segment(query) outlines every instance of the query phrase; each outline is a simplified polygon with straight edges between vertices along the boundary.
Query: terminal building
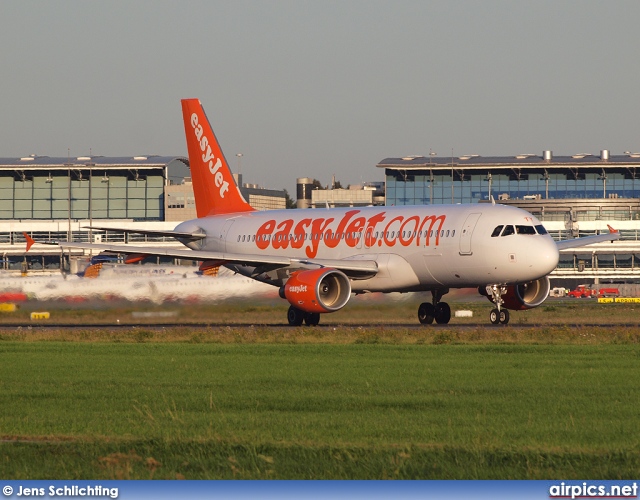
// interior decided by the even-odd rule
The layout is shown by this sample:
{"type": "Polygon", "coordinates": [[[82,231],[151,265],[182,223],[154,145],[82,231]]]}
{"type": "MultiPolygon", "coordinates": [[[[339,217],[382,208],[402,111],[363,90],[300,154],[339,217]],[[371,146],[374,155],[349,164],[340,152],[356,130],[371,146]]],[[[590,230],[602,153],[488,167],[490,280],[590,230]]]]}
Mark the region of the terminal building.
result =
{"type": "MultiPolygon", "coordinates": [[[[90,226],[138,229],[172,230],[179,222],[195,217],[195,203],[189,173],[189,163],[187,158],[176,156],[152,156],[118,157],[88,156],[61,158],[34,155],[21,158],[0,158],[0,251],[3,270],[55,271],[65,269],[76,272],[74,262],[86,255],[81,249],[62,256],[58,246],[38,245],[25,255],[26,243],[22,232],[28,232],[35,240],[58,240],[63,241],[129,243],[152,242],[154,246],[183,247],[176,239],[132,234],[124,235],[120,232],[92,230],[90,226]]],[[[241,178],[237,178],[244,196],[255,209],[286,208],[286,196],[284,191],[264,190],[255,185],[242,185],[241,178]]]]}
{"type": "Polygon", "coordinates": [[[608,150],[601,150],[599,155],[584,153],[568,156],[554,156],[551,151],[543,151],[542,155],[522,154],[514,156],[486,157],[471,155],[453,157],[416,156],[384,159],[376,166],[385,170],[386,205],[421,205],[455,203],[498,203],[518,206],[532,213],[541,220],[551,235],[558,240],[607,232],[610,225],[621,232],[621,241],[563,251],[558,269],[551,276],[556,282],[561,279],[570,287],[579,282],[626,282],[640,280],[640,153],[625,152],[621,155],[611,155],[608,150]]]}

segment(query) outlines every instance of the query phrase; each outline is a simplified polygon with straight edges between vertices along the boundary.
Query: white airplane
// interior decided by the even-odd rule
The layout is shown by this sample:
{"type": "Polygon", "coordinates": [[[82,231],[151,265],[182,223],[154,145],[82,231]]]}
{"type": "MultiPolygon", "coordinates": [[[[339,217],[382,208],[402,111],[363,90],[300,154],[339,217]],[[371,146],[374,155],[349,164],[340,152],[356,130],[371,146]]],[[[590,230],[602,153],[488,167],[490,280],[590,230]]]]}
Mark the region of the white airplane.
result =
{"type": "Polygon", "coordinates": [[[133,254],[132,261],[147,255],[160,255],[204,261],[203,266],[222,265],[233,271],[279,288],[280,296],[289,302],[288,321],[290,325],[318,325],[320,314],[337,311],[346,305],[353,293],[431,291],[432,301],[419,305],[418,316],[420,323],[449,323],[451,316],[450,306],[441,299],[452,288],[476,288],[497,306],[490,312],[491,324],[509,323],[509,311],[537,307],[547,298],[550,288],[549,275],[559,262],[559,248],[569,248],[620,238],[616,232],[555,243],[537,218],[518,208],[493,204],[475,204],[256,211],[247,203],[236,186],[230,169],[198,99],[182,100],[183,116],[198,218],[181,223],[172,232],[142,231],[136,232],[174,236],[189,249],[169,250],[163,248],[54,242],[63,248],[91,248],[110,253],[133,254]]]}

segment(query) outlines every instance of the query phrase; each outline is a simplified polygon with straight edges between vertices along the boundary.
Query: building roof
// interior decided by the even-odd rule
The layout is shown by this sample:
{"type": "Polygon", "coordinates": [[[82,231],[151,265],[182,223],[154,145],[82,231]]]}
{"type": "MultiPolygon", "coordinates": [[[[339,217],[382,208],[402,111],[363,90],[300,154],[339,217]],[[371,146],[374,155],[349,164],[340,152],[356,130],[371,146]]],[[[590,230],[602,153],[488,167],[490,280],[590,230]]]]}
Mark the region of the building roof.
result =
{"type": "Polygon", "coordinates": [[[102,167],[141,166],[151,167],[164,166],[176,160],[188,164],[188,160],[182,157],[150,155],[144,156],[126,157],[85,156],[66,158],[68,157],[54,157],[33,155],[28,157],[16,158],[0,158],[0,168],[17,168],[21,169],[30,168],[67,168],[68,166],[85,167],[89,165],[102,167]]]}
{"type": "Polygon", "coordinates": [[[511,156],[493,156],[485,157],[477,155],[465,155],[457,157],[444,157],[414,156],[399,158],[386,158],[379,162],[376,167],[402,170],[421,169],[429,169],[464,168],[476,169],[499,168],[547,168],[552,169],[556,167],[595,167],[600,168],[610,166],[627,166],[640,167],[640,153],[626,153],[622,155],[609,155],[607,151],[605,155],[580,154],[569,156],[556,156],[550,155],[550,160],[542,156],[531,154],[526,154],[511,156]]]}

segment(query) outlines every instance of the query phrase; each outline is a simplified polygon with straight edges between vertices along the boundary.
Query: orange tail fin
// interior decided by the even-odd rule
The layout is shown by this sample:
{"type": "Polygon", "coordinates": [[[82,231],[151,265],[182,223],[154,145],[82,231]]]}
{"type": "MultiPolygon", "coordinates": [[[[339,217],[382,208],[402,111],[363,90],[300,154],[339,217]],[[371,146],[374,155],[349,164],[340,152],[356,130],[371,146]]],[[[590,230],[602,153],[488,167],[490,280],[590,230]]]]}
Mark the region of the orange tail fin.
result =
{"type": "Polygon", "coordinates": [[[235,182],[230,169],[211,127],[199,99],[185,99],[181,100],[191,174],[195,198],[197,217],[203,217],[210,215],[225,214],[250,211],[254,210],[243,197],[235,182]]]}

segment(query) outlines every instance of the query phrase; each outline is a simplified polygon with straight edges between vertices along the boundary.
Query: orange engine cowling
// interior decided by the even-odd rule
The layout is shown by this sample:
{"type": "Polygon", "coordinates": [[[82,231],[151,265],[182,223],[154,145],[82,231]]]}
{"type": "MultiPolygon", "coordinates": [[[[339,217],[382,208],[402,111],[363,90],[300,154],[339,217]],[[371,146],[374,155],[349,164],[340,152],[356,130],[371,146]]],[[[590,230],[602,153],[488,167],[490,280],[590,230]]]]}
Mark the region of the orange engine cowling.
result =
{"type": "Polygon", "coordinates": [[[350,298],[351,288],[348,277],[339,270],[322,268],[317,270],[299,271],[292,274],[281,290],[281,296],[298,309],[311,313],[323,313],[336,311],[344,307],[350,298]]]}
{"type": "MultiPolygon", "coordinates": [[[[504,308],[512,310],[521,310],[534,308],[542,304],[547,297],[550,291],[550,282],[547,275],[537,280],[517,285],[512,285],[507,287],[507,293],[502,296],[504,308]]],[[[493,302],[491,295],[486,292],[482,295],[486,294],[489,300],[493,302]]]]}

